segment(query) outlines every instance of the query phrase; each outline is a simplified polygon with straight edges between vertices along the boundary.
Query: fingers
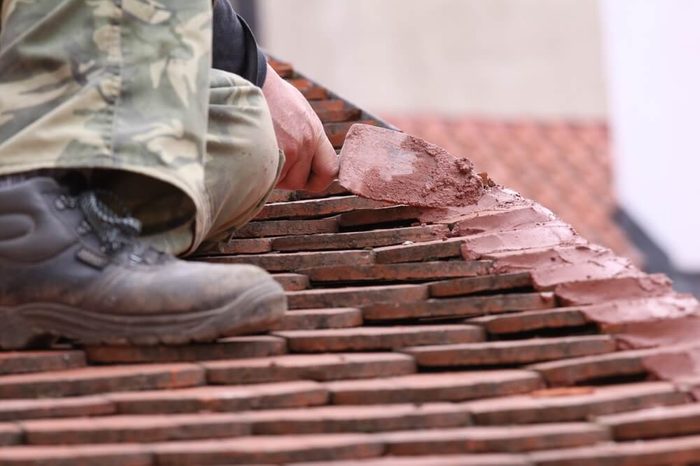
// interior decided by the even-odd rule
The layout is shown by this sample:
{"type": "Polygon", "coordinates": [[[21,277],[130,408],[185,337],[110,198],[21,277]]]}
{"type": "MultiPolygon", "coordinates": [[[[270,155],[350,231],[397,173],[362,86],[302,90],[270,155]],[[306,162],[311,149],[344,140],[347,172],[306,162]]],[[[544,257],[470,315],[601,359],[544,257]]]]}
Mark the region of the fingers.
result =
{"type": "Polygon", "coordinates": [[[281,178],[277,188],[291,190],[301,190],[305,189],[308,180],[310,176],[312,161],[312,157],[305,154],[291,154],[289,158],[289,163],[286,163],[282,173],[286,170],[286,175],[281,178]]]}
{"type": "Polygon", "coordinates": [[[325,133],[321,133],[317,147],[317,151],[312,161],[311,170],[311,174],[308,179],[305,190],[313,192],[320,192],[326,189],[333,181],[337,177],[339,169],[339,160],[335,150],[325,133]]]}
{"type": "Polygon", "coordinates": [[[285,181],[289,172],[290,168],[294,163],[290,156],[285,152],[284,155],[284,161],[280,173],[277,185],[278,188],[283,189],[281,186],[285,181]]]}
{"type": "Polygon", "coordinates": [[[339,160],[335,150],[325,134],[321,133],[317,145],[315,154],[311,157],[298,154],[288,157],[288,161],[283,168],[277,187],[280,189],[295,190],[302,190],[314,192],[320,192],[327,188],[337,176],[339,168],[339,160]]]}

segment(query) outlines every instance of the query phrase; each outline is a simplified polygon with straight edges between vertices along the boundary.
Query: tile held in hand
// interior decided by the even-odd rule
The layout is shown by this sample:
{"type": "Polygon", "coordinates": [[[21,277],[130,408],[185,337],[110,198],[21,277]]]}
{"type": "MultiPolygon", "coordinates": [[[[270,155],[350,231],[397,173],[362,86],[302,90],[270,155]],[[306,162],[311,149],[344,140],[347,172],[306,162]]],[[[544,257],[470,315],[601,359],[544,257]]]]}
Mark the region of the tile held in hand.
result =
{"type": "Polygon", "coordinates": [[[463,157],[455,157],[440,147],[403,133],[382,128],[363,125],[354,125],[348,133],[341,154],[340,181],[343,186],[356,194],[373,199],[417,206],[430,207],[464,206],[476,203],[482,196],[485,190],[483,180],[474,171],[472,162],[463,157]]]}

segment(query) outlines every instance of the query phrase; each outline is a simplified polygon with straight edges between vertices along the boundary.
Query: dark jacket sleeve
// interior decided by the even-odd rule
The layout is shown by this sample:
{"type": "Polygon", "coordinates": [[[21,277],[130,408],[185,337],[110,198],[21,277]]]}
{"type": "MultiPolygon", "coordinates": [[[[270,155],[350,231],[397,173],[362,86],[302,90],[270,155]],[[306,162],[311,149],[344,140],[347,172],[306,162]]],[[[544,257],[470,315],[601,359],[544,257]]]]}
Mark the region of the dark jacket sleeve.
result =
{"type": "Polygon", "coordinates": [[[234,73],[245,78],[260,87],[264,84],[267,71],[267,64],[265,56],[259,48],[252,32],[246,23],[233,9],[228,0],[218,0],[214,6],[213,29],[213,67],[222,70],[234,73]]]}

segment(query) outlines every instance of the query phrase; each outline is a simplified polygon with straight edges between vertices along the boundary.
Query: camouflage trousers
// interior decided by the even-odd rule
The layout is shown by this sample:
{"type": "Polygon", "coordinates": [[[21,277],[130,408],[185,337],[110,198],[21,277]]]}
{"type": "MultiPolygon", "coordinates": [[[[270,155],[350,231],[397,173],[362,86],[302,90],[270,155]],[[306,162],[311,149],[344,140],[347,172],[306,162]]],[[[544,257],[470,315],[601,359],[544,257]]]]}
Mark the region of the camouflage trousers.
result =
{"type": "Polygon", "coordinates": [[[281,161],[267,104],[260,89],[239,76],[211,68],[212,0],[0,0],[0,175],[47,169],[79,169],[92,177],[94,184],[117,192],[144,225],[144,236],[162,248],[177,254],[193,252],[204,240],[215,238],[247,222],[260,209],[277,178],[281,161]]]}

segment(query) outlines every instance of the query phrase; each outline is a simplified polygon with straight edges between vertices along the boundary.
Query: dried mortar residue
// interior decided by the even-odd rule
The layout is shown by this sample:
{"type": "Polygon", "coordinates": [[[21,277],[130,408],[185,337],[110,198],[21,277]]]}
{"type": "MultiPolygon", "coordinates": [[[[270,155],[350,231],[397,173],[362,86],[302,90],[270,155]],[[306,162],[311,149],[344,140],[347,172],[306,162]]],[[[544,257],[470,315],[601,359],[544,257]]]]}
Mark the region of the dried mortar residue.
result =
{"type": "Polygon", "coordinates": [[[420,139],[398,132],[365,125],[355,125],[348,134],[341,156],[341,184],[356,194],[374,199],[422,207],[461,207],[476,204],[486,192],[484,179],[475,173],[472,161],[462,157],[455,157],[440,147],[420,139]]]}

